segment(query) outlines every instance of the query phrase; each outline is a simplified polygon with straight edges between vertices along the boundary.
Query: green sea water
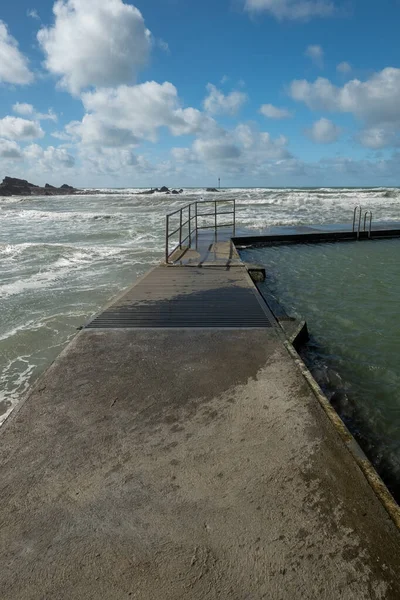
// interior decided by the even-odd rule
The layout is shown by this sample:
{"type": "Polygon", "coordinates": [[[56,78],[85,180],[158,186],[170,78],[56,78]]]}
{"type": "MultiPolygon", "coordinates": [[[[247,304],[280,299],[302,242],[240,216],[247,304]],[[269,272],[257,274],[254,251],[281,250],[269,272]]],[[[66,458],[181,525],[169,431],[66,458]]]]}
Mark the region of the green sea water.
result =
{"type": "Polygon", "coordinates": [[[273,294],[289,315],[306,320],[311,338],[304,354],[306,362],[336,409],[353,432],[366,452],[395,494],[400,497],[400,239],[389,240],[289,245],[250,249],[240,252],[243,259],[265,265],[267,276],[265,283],[260,284],[260,291],[273,294]]]}

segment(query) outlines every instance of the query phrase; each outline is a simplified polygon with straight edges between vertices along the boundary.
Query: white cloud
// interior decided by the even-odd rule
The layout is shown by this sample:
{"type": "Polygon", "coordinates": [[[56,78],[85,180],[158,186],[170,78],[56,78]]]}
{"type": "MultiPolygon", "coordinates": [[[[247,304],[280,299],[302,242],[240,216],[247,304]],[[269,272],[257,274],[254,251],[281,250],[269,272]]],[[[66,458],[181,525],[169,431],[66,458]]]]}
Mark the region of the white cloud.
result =
{"type": "Polygon", "coordinates": [[[53,9],[56,21],[52,27],[43,27],[38,33],[38,40],[46,56],[45,65],[50,72],[61,77],[61,85],[77,95],[83,89],[92,86],[113,86],[134,81],[139,70],[148,60],[151,44],[151,33],[146,29],[143,17],[137,8],[118,0],[56,0],[53,9]]]}
{"type": "Polygon", "coordinates": [[[48,146],[47,148],[43,148],[37,144],[32,144],[23,149],[24,157],[29,161],[34,163],[35,167],[40,171],[53,171],[63,167],[64,168],[72,168],[75,164],[75,158],[70,154],[69,154],[65,148],[56,148],[52,146],[48,146]]]}
{"type": "Polygon", "coordinates": [[[321,118],[313,124],[309,130],[306,130],[307,135],[316,143],[327,144],[335,142],[339,137],[342,130],[331,121],[325,118],[321,118]]]}
{"type": "Polygon", "coordinates": [[[265,104],[260,107],[260,113],[264,115],[265,117],[275,119],[280,119],[291,118],[293,115],[288,109],[275,107],[271,104],[265,104]]]}
{"type": "Polygon", "coordinates": [[[31,18],[36,20],[40,20],[40,18],[36,9],[28,9],[26,15],[31,18]]]}
{"type": "Polygon", "coordinates": [[[400,146],[400,132],[387,127],[371,127],[363,130],[356,136],[356,140],[365,147],[376,150],[391,146],[400,146]]]}
{"type": "Polygon", "coordinates": [[[251,12],[268,12],[280,21],[285,19],[294,20],[307,21],[315,17],[328,17],[333,15],[335,11],[335,6],[333,2],[329,0],[245,0],[245,8],[251,12]]]}
{"type": "Polygon", "coordinates": [[[17,117],[7,116],[0,120],[0,137],[1,137],[13,140],[26,140],[43,137],[44,133],[39,123],[17,117]]]}
{"type": "Polygon", "coordinates": [[[228,135],[220,135],[216,137],[202,139],[200,138],[196,140],[193,145],[193,151],[200,159],[206,162],[213,162],[220,163],[237,159],[241,156],[241,149],[236,145],[234,140],[228,135]]]}
{"type": "Polygon", "coordinates": [[[161,38],[157,40],[157,44],[160,49],[168,54],[170,54],[170,51],[169,44],[161,38]]]}
{"type": "Polygon", "coordinates": [[[232,115],[236,114],[243,105],[248,100],[247,94],[237,91],[233,91],[225,96],[214,84],[208,83],[207,88],[209,94],[204,101],[204,109],[211,114],[227,113],[232,115]]]}
{"type": "Polygon", "coordinates": [[[40,121],[43,120],[50,120],[56,122],[57,120],[57,116],[51,108],[47,113],[43,113],[37,112],[31,104],[27,103],[23,103],[17,102],[12,107],[14,112],[21,115],[26,116],[30,116],[35,119],[40,121]]]}
{"type": "MultiPolygon", "coordinates": [[[[65,139],[80,138],[84,145],[99,145],[107,147],[114,147],[131,145],[138,143],[138,139],[130,130],[117,127],[111,124],[105,123],[95,116],[91,114],[86,114],[81,122],[72,122],[66,126],[67,135],[65,139]]],[[[62,140],[64,138],[57,133],[52,137],[57,137],[62,140]]]]}
{"type": "Polygon", "coordinates": [[[323,68],[324,58],[324,52],[321,46],[317,45],[309,45],[306,50],[305,52],[305,56],[306,56],[311,59],[311,60],[314,64],[320,68],[323,68]]]}
{"type": "Polygon", "coordinates": [[[287,149],[288,139],[282,135],[274,140],[268,132],[260,132],[255,127],[248,124],[239,124],[234,131],[236,137],[246,150],[248,157],[250,157],[250,163],[268,160],[278,160],[292,157],[287,149]]]}
{"type": "Polygon", "coordinates": [[[23,84],[28,84],[32,82],[34,78],[28,67],[28,61],[20,51],[17,42],[9,33],[6,24],[0,20],[0,83],[23,84]]]}
{"type": "Polygon", "coordinates": [[[120,86],[116,88],[104,88],[82,94],[82,100],[87,113],[81,122],[72,122],[66,128],[66,134],[88,145],[104,143],[105,146],[125,146],[129,144],[135,144],[144,139],[156,142],[158,130],[162,127],[167,127],[174,136],[190,134],[195,134],[213,129],[216,125],[212,118],[198,110],[190,107],[182,109],[176,87],[168,82],[161,84],[152,81],[134,86],[120,86]]]}
{"type": "Polygon", "coordinates": [[[337,71],[343,74],[347,74],[351,72],[352,70],[352,69],[351,65],[347,62],[344,61],[337,65],[337,68],[336,66],[337,71]]]}
{"type": "Polygon", "coordinates": [[[0,158],[7,159],[22,159],[22,153],[20,148],[16,142],[4,139],[0,139],[0,158]]]}
{"type": "Polygon", "coordinates": [[[400,124],[400,69],[389,67],[373,75],[364,82],[357,79],[351,80],[342,87],[335,86],[328,79],[319,78],[313,83],[303,80],[296,80],[291,83],[290,94],[293,99],[304,102],[310,109],[351,113],[357,118],[365,120],[368,125],[378,125],[384,123],[400,124]]]}
{"type": "Polygon", "coordinates": [[[20,115],[27,116],[31,115],[34,113],[34,109],[33,105],[26,103],[22,103],[18,102],[13,105],[13,111],[20,115]]]}
{"type": "Polygon", "coordinates": [[[117,174],[125,175],[133,172],[141,174],[148,173],[155,169],[143,156],[137,156],[134,152],[132,148],[110,148],[96,147],[81,153],[81,157],[84,167],[90,169],[90,171],[98,174],[119,175],[117,174]]]}
{"type": "Polygon", "coordinates": [[[259,132],[254,125],[246,124],[241,124],[231,131],[227,131],[221,128],[216,129],[198,137],[194,142],[191,148],[176,148],[172,150],[172,155],[176,162],[181,164],[188,163],[201,163],[211,171],[219,171],[223,169],[225,173],[256,173],[263,172],[276,161],[283,161],[292,158],[287,148],[288,140],[283,136],[273,139],[268,132],[259,132]]]}
{"type": "Polygon", "coordinates": [[[171,154],[174,160],[178,163],[186,163],[197,162],[197,158],[191,148],[176,147],[171,149],[171,154]]]}
{"type": "Polygon", "coordinates": [[[37,112],[35,114],[35,118],[40,121],[45,120],[49,120],[55,122],[57,122],[58,118],[54,111],[50,108],[47,113],[43,113],[37,112]]]}

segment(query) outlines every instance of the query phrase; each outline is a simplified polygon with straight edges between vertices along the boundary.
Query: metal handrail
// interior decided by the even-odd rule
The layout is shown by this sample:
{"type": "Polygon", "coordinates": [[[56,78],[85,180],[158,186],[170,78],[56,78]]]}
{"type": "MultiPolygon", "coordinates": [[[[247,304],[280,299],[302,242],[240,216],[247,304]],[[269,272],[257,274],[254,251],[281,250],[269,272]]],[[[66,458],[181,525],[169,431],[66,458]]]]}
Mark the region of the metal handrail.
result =
{"type": "MultiPolygon", "coordinates": [[[[358,215],[357,239],[360,239],[362,212],[362,207],[363,206],[359,205],[354,208],[353,219],[353,226],[352,231],[355,232],[355,228],[357,213],[358,215]]],[[[366,221],[369,216],[369,221],[368,238],[371,238],[372,220],[373,215],[371,210],[366,210],[364,214],[363,232],[366,232],[366,221]]]]}
{"type": "Polygon", "coordinates": [[[364,215],[364,233],[366,230],[366,222],[368,215],[369,217],[369,221],[368,238],[371,238],[372,221],[373,215],[371,210],[367,210],[364,215]]]}
{"type": "Polygon", "coordinates": [[[358,228],[357,231],[357,239],[359,238],[361,223],[362,209],[361,205],[359,205],[354,208],[353,219],[353,226],[352,231],[355,232],[355,226],[357,211],[359,210],[358,228]]]}
{"type": "Polygon", "coordinates": [[[184,206],[166,215],[166,235],[165,258],[165,262],[168,263],[170,258],[179,247],[181,250],[184,243],[189,239],[189,249],[191,246],[193,237],[195,237],[197,245],[198,230],[203,229],[217,229],[221,227],[232,227],[235,234],[236,220],[236,203],[235,199],[207,200],[197,201],[184,206]],[[198,205],[214,204],[214,212],[204,213],[198,212],[198,205]],[[217,204],[233,203],[233,207],[232,211],[225,211],[217,212],[217,204]],[[229,214],[233,215],[233,222],[218,224],[218,216],[229,214]],[[179,213],[179,226],[170,233],[170,219],[179,213]],[[213,225],[198,225],[198,220],[204,217],[214,217],[214,221],[213,225]],[[179,243],[170,251],[170,239],[179,233],[179,243]],[[183,229],[188,226],[188,234],[183,239],[183,229]],[[187,210],[187,219],[183,221],[183,213],[187,210]],[[194,220],[194,227],[191,226],[194,220]]]}

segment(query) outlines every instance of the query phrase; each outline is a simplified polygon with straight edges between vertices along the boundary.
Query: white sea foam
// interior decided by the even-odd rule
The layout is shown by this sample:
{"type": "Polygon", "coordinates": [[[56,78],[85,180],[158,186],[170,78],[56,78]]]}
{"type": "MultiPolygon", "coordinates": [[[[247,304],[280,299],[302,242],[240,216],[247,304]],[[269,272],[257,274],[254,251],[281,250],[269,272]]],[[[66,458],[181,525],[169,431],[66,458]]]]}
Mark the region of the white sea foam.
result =
{"type": "Polygon", "coordinates": [[[0,399],[14,404],[35,376],[51,362],[75,329],[119,291],[133,282],[137,276],[162,259],[165,240],[165,214],[193,201],[237,198],[237,227],[254,231],[273,226],[290,226],[303,224],[352,223],[353,207],[358,204],[373,211],[374,221],[400,221],[400,189],[382,187],[373,189],[331,188],[310,189],[260,188],[221,189],[218,193],[207,192],[203,189],[187,189],[180,195],[151,194],[145,196],[139,188],[124,190],[101,189],[97,195],[45,197],[0,198],[0,294],[2,305],[2,317],[0,321],[0,378],[2,389],[0,399]]]}

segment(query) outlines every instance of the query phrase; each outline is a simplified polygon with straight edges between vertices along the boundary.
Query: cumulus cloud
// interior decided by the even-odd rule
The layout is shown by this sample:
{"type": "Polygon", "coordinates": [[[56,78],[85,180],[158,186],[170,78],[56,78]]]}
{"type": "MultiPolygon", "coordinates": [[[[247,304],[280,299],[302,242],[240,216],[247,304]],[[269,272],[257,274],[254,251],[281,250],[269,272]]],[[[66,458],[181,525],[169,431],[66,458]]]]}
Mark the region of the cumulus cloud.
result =
{"type": "Polygon", "coordinates": [[[120,174],[125,176],[127,173],[144,174],[152,172],[155,168],[142,156],[135,154],[132,148],[112,148],[94,147],[89,150],[85,149],[85,153],[81,153],[81,157],[84,168],[88,168],[92,172],[99,174],[111,175],[115,176],[120,174]]]}
{"type": "Polygon", "coordinates": [[[115,88],[104,88],[82,94],[82,100],[87,113],[81,122],[72,122],[66,127],[66,134],[75,139],[80,140],[85,144],[103,144],[109,147],[125,146],[129,144],[135,144],[144,139],[156,141],[159,128],[166,127],[175,136],[190,134],[196,134],[216,127],[215,121],[211,117],[192,107],[182,108],[175,86],[168,82],[161,84],[151,81],[135,86],[119,86],[115,88]]]}
{"type": "Polygon", "coordinates": [[[386,122],[400,122],[400,69],[389,67],[373,75],[364,82],[357,79],[349,81],[342,87],[335,86],[328,79],[319,78],[313,83],[303,80],[294,80],[290,87],[290,95],[296,100],[304,102],[309,108],[351,113],[371,124],[386,122]]]}
{"type": "Polygon", "coordinates": [[[313,124],[311,128],[306,131],[307,135],[316,143],[327,144],[335,142],[339,137],[342,130],[331,121],[325,118],[321,118],[313,124]]]}
{"type": "Polygon", "coordinates": [[[24,156],[28,161],[33,162],[38,170],[47,171],[53,171],[59,169],[60,167],[71,168],[75,165],[75,158],[64,148],[58,148],[51,146],[44,148],[36,144],[31,144],[25,148],[23,152],[24,156]]]}
{"type": "Polygon", "coordinates": [[[354,78],[341,87],[335,86],[328,79],[319,78],[313,83],[303,80],[293,81],[290,87],[290,96],[296,100],[304,102],[308,107],[314,110],[327,110],[333,112],[350,113],[364,123],[364,130],[358,137],[359,142],[371,148],[385,147],[383,145],[391,145],[394,139],[393,132],[400,131],[400,69],[389,67],[374,74],[364,82],[354,78]]]}
{"type": "Polygon", "coordinates": [[[247,94],[237,91],[233,91],[225,96],[214,84],[208,83],[207,88],[209,94],[204,101],[204,109],[211,114],[227,113],[227,114],[235,115],[247,100],[247,94]]]}
{"type": "Polygon", "coordinates": [[[16,40],[9,33],[6,24],[0,20],[0,83],[22,84],[28,84],[32,82],[34,78],[28,67],[28,61],[20,51],[16,40]]]}
{"type": "Polygon", "coordinates": [[[55,19],[54,26],[41,28],[38,34],[38,40],[46,56],[45,65],[50,72],[61,77],[60,84],[76,95],[83,89],[93,86],[113,86],[134,81],[138,72],[147,62],[151,45],[151,35],[145,24],[141,13],[137,8],[120,0],[56,0],[53,9],[55,19]]]}
{"type": "Polygon", "coordinates": [[[212,162],[214,161],[220,163],[237,159],[241,156],[241,151],[234,141],[229,135],[219,135],[221,136],[211,138],[199,139],[195,140],[193,146],[193,150],[199,158],[207,162],[212,162]]]}
{"type": "Polygon", "coordinates": [[[321,46],[317,45],[309,45],[306,50],[305,52],[305,56],[311,59],[311,60],[317,67],[322,68],[323,68],[324,58],[324,52],[321,46]]]}
{"type": "Polygon", "coordinates": [[[40,124],[34,121],[24,119],[17,117],[7,116],[0,120],[0,137],[1,137],[13,140],[28,140],[43,137],[44,133],[40,126],[40,124]]]}
{"type": "Polygon", "coordinates": [[[34,109],[33,105],[26,103],[22,103],[18,102],[13,105],[13,111],[20,115],[27,116],[31,115],[34,113],[34,109]]]}
{"type": "Polygon", "coordinates": [[[280,21],[285,19],[294,20],[307,21],[315,17],[329,17],[333,15],[335,11],[335,6],[332,0],[245,0],[245,8],[251,12],[268,12],[280,21]]]}
{"type": "Polygon", "coordinates": [[[387,127],[371,127],[363,130],[356,135],[355,138],[359,143],[365,147],[376,150],[391,146],[400,146],[400,132],[387,127]]]}
{"type": "MultiPolygon", "coordinates": [[[[104,122],[93,114],[86,114],[81,122],[70,122],[66,128],[67,138],[64,133],[64,139],[80,139],[84,145],[99,145],[107,147],[114,147],[138,144],[138,138],[129,129],[121,128],[115,126],[104,122]]],[[[54,136],[63,139],[62,134],[55,133],[54,136]]]]}
{"type": "Polygon", "coordinates": [[[47,113],[43,113],[37,112],[31,104],[27,103],[23,103],[17,102],[12,107],[14,112],[21,115],[26,116],[30,116],[38,121],[43,120],[50,120],[56,122],[57,120],[57,116],[51,108],[47,113]]]}
{"type": "Polygon", "coordinates": [[[7,159],[22,159],[22,152],[20,148],[16,142],[4,139],[0,139],[0,158],[7,159]]]}
{"type": "Polygon", "coordinates": [[[265,117],[275,119],[280,119],[291,118],[293,115],[288,109],[275,107],[271,104],[263,104],[260,108],[260,113],[264,115],[265,117]]]}
{"type": "Polygon", "coordinates": [[[344,61],[337,65],[337,68],[336,66],[337,71],[343,74],[347,74],[351,72],[352,70],[352,69],[351,65],[347,62],[344,61]]]}
{"type": "Polygon", "coordinates": [[[265,172],[268,166],[275,162],[290,159],[291,155],[287,148],[288,140],[283,136],[273,139],[268,132],[260,132],[254,125],[246,124],[241,124],[231,131],[218,128],[205,134],[201,134],[194,142],[191,148],[175,148],[172,152],[173,158],[179,163],[198,163],[202,164],[211,171],[217,171],[223,169],[225,173],[253,173],[265,172]]]}

